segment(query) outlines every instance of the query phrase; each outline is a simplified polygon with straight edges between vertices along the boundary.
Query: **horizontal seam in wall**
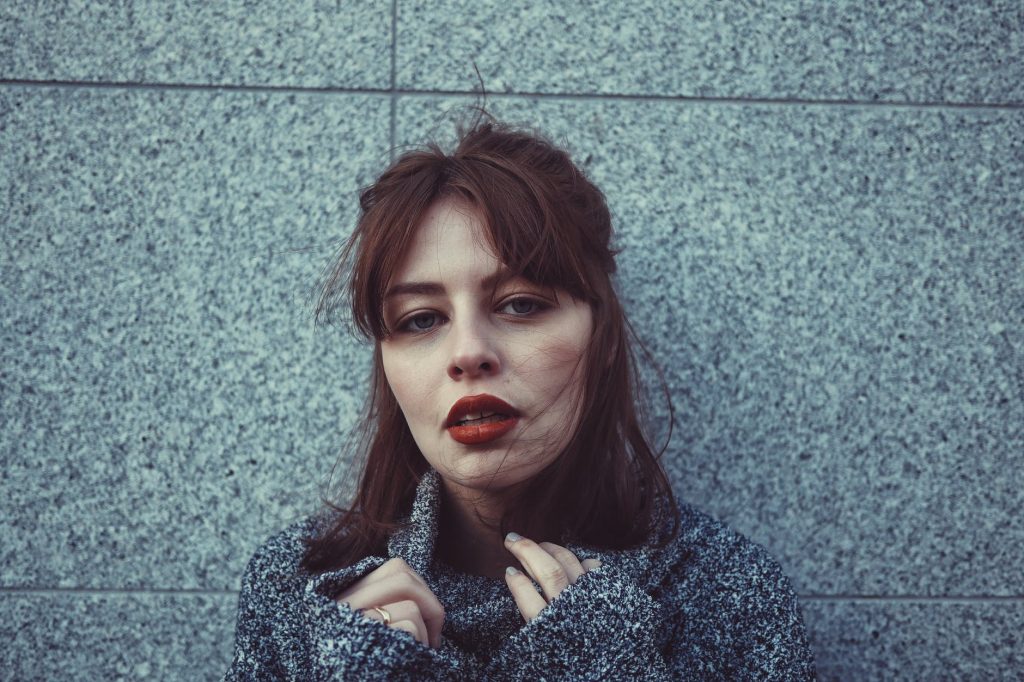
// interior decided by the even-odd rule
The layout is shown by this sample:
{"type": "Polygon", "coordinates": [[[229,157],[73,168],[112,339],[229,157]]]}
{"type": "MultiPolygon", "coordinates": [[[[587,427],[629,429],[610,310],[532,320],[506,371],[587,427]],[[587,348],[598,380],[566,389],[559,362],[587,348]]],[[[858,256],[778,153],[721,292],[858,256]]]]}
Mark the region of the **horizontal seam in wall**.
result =
{"type": "MultiPolygon", "coordinates": [[[[702,97],[678,95],[642,95],[583,93],[531,93],[503,92],[486,94],[489,100],[520,99],[559,101],[593,101],[652,102],[716,105],[808,106],[817,107],[888,109],[964,109],[987,110],[1024,110],[1024,103],[983,103],[835,100],[825,99],[712,97],[702,97]]],[[[342,95],[374,95],[388,97],[428,98],[435,97],[461,97],[479,99],[481,94],[475,91],[417,90],[382,88],[355,88],[272,86],[244,86],[240,85],[169,83],[164,84],[105,82],[11,80],[0,80],[0,87],[102,89],[154,91],[212,91],[260,93],[342,95]]]]}
{"type": "Polygon", "coordinates": [[[0,587],[0,594],[11,594],[40,596],[63,595],[115,595],[119,596],[140,595],[197,595],[220,596],[234,596],[238,595],[238,590],[190,589],[142,588],[87,588],[83,587],[67,588],[10,587],[9,587],[0,587]]]}
{"type": "Polygon", "coordinates": [[[956,595],[934,596],[900,595],[799,595],[798,599],[803,602],[832,602],[855,603],[875,603],[879,602],[888,603],[1000,603],[1004,602],[1015,603],[1024,603],[1024,595],[999,596],[995,595],[956,595]]]}

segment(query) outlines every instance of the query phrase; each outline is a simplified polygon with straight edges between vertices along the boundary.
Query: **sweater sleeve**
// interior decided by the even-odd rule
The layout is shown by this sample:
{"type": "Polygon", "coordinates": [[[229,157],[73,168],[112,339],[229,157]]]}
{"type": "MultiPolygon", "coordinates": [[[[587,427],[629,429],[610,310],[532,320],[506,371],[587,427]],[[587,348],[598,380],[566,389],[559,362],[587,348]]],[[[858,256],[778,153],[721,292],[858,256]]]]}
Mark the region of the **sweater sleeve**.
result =
{"type": "Polygon", "coordinates": [[[673,680],[668,663],[657,649],[655,637],[656,629],[665,616],[660,605],[636,585],[618,575],[613,567],[603,566],[583,575],[505,643],[488,665],[491,677],[514,680],[624,679],[635,680],[673,680]]]}
{"type": "Polygon", "coordinates": [[[411,635],[366,618],[338,603],[328,594],[335,594],[382,564],[385,559],[369,557],[350,567],[311,578],[297,571],[296,538],[285,533],[268,542],[251,558],[244,575],[239,600],[234,655],[230,666],[223,679],[227,682],[246,680],[413,680],[453,679],[459,673],[438,657],[435,651],[420,644],[411,635]]]}
{"type": "Polygon", "coordinates": [[[611,679],[621,680],[815,680],[814,664],[795,596],[779,565],[762,547],[724,529],[695,561],[692,552],[682,552],[658,584],[645,590],[608,564],[584,574],[506,642],[490,663],[491,677],[523,680],[611,679]]]}

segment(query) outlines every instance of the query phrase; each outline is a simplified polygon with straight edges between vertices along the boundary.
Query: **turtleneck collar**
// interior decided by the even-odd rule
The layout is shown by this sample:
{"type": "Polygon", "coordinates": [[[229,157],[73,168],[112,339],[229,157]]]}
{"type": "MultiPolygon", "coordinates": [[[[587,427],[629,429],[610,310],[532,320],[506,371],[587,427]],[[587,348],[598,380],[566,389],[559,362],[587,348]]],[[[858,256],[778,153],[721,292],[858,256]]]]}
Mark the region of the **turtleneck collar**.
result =
{"type": "Polygon", "coordinates": [[[429,468],[419,483],[408,520],[409,524],[392,535],[388,543],[388,558],[400,557],[405,560],[413,570],[422,576],[428,574],[433,563],[439,527],[442,498],[440,477],[434,469],[429,468]]]}
{"type": "MultiPolygon", "coordinates": [[[[408,520],[409,524],[391,536],[388,545],[389,558],[402,557],[414,571],[423,576],[431,575],[440,565],[435,554],[439,529],[442,500],[442,489],[440,475],[430,467],[419,483],[408,520]]],[[[564,543],[567,549],[573,552],[580,561],[587,558],[600,559],[604,565],[613,565],[626,572],[631,579],[643,584],[652,578],[651,572],[660,552],[656,549],[646,547],[624,550],[604,550],[573,543],[564,543]]]]}
{"type": "MultiPolygon", "coordinates": [[[[386,557],[368,556],[351,566],[310,577],[306,589],[328,595],[335,594],[360,576],[373,570],[389,559],[400,557],[434,589],[446,586],[464,595],[467,599],[488,598],[506,591],[504,580],[460,573],[437,559],[436,551],[442,500],[441,476],[430,467],[419,482],[406,525],[393,534],[388,541],[386,557]]],[[[599,559],[604,566],[619,573],[643,587],[656,581],[674,552],[647,546],[623,550],[598,549],[574,543],[562,543],[581,561],[590,558],[599,559]]]]}

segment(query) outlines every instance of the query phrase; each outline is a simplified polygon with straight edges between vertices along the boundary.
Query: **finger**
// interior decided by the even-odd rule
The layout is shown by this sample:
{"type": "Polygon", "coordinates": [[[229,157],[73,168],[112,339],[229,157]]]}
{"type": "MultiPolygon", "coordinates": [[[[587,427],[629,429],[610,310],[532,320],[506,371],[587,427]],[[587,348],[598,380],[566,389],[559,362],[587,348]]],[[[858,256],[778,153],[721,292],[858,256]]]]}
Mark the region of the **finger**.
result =
{"type": "Polygon", "coordinates": [[[339,595],[339,599],[343,599],[348,594],[368,584],[389,579],[395,575],[402,573],[409,573],[426,587],[426,583],[422,579],[402,558],[397,557],[387,561],[376,569],[363,577],[339,595]]]}
{"type": "Polygon", "coordinates": [[[364,609],[360,612],[369,619],[384,622],[389,625],[401,621],[409,621],[424,626],[416,634],[417,638],[429,646],[427,639],[427,630],[420,615],[419,608],[415,601],[409,600],[401,601],[364,609]],[[377,609],[384,611],[387,615],[387,620],[377,609]]]}
{"type": "Polygon", "coordinates": [[[407,620],[401,621],[390,623],[391,628],[409,633],[418,641],[426,646],[429,646],[419,633],[417,624],[407,620]]]}
{"type": "Polygon", "coordinates": [[[566,570],[559,561],[530,539],[524,538],[514,533],[509,533],[505,541],[506,548],[517,558],[529,574],[541,587],[548,601],[554,599],[569,583],[569,578],[566,570]]]}
{"type": "Polygon", "coordinates": [[[599,567],[603,564],[599,559],[587,559],[582,562],[582,566],[585,571],[589,571],[599,567]]]}
{"type": "Polygon", "coordinates": [[[431,641],[429,629],[426,625],[418,606],[414,601],[408,600],[406,601],[389,604],[384,607],[392,617],[392,627],[396,627],[396,623],[411,622],[415,627],[414,637],[425,646],[437,648],[437,646],[431,641]]]}
{"type": "Polygon", "coordinates": [[[547,604],[544,598],[539,594],[530,578],[513,567],[509,567],[506,572],[506,583],[523,618],[527,622],[536,617],[547,604]]]}
{"type": "Polygon", "coordinates": [[[548,542],[543,542],[538,545],[546,551],[561,564],[565,570],[571,584],[575,583],[577,578],[585,572],[583,567],[575,555],[567,549],[559,545],[548,542]]]}
{"type": "Polygon", "coordinates": [[[369,608],[362,611],[363,615],[369,619],[381,622],[385,620],[383,615],[376,610],[378,608],[387,613],[388,617],[386,624],[392,627],[401,622],[410,622],[416,627],[412,632],[415,638],[426,646],[431,646],[428,629],[423,620],[416,602],[409,600],[379,606],[376,608],[369,608]]]}
{"type": "Polygon", "coordinates": [[[428,586],[421,576],[412,569],[405,560],[400,557],[395,557],[384,563],[378,570],[381,579],[402,573],[408,574],[425,587],[428,586]]]}
{"type": "MultiPolygon", "coordinates": [[[[426,646],[433,648],[440,648],[441,641],[440,632],[440,627],[435,627],[433,623],[429,623],[425,620],[419,607],[414,601],[410,600],[397,603],[408,605],[404,607],[394,604],[389,604],[378,607],[387,612],[389,616],[390,625],[403,621],[410,621],[418,627],[414,634],[415,638],[426,646]]],[[[383,621],[384,617],[374,608],[370,607],[361,611],[369,619],[383,621]]]]}
{"type": "Polygon", "coordinates": [[[444,609],[433,593],[418,578],[413,576],[410,572],[396,573],[387,580],[366,584],[360,589],[348,595],[346,600],[352,609],[360,610],[380,605],[408,600],[414,600],[427,627],[430,645],[436,648],[440,646],[440,634],[444,619],[444,609]]]}
{"type": "Polygon", "coordinates": [[[337,599],[347,601],[351,609],[359,610],[376,606],[380,604],[411,600],[417,603],[424,615],[441,615],[443,608],[434,595],[416,577],[404,571],[391,576],[386,580],[364,583],[354,590],[347,590],[337,599]]]}

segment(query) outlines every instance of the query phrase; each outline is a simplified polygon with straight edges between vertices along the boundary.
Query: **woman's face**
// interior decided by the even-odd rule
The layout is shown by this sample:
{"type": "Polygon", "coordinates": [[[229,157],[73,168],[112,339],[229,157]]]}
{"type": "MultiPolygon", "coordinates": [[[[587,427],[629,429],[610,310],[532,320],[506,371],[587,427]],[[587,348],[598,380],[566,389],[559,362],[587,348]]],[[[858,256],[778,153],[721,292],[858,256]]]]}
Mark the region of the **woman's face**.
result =
{"type": "Polygon", "coordinates": [[[521,278],[502,280],[504,265],[495,257],[476,211],[463,201],[442,198],[425,213],[406,256],[388,287],[383,310],[392,335],[380,342],[385,375],[422,454],[440,474],[450,492],[500,490],[531,478],[557,457],[567,445],[579,421],[584,352],[592,334],[592,315],[589,305],[574,299],[562,290],[548,290],[521,278]]]}

